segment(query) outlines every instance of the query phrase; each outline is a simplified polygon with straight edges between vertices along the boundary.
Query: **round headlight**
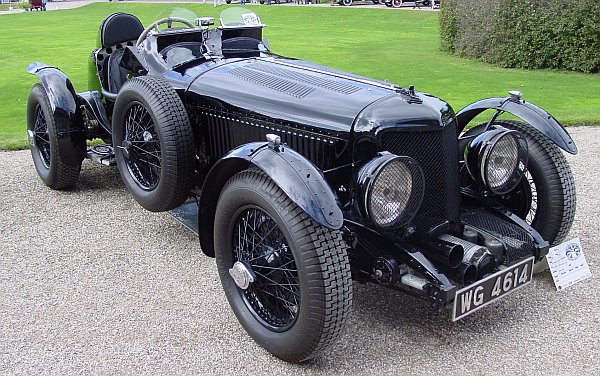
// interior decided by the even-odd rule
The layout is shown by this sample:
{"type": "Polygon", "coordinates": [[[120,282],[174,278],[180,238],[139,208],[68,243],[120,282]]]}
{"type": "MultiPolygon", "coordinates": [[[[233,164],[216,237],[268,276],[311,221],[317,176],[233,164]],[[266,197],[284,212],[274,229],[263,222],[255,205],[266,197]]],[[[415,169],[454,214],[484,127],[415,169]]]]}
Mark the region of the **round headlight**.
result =
{"type": "Polygon", "coordinates": [[[475,180],[487,187],[496,194],[504,194],[514,189],[521,179],[526,169],[528,157],[528,148],[526,139],[520,132],[506,129],[494,129],[481,134],[471,141],[465,150],[465,160],[468,171],[475,180]]]}
{"type": "Polygon", "coordinates": [[[409,157],[402,157],[386,153],[375,158],[362,167],[358,176],[358,191],[360,196],[361,210],[364,216],[377,226],[385,229],[398,228],[408,223],[414,216],[418,210],[422,201],[424,180],[422,172],[417,162],[409,157]]]}

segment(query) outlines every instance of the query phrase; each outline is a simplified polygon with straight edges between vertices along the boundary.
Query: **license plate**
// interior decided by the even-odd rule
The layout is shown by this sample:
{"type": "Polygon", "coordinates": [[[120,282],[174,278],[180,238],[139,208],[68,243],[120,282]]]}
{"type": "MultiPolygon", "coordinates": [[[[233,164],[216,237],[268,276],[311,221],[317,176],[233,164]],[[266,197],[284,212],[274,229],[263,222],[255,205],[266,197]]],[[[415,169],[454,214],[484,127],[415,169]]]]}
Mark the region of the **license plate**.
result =
{"type": "Polygon", "coordinates": [[[476,311],[494,301],[505,296],[510,293],[528,284],[532,281],[534,257],[531,257],[512,266],[487,277],[471,285],[467,286],[456,292],[453,308],[452,321],[456,321],[476,311]]]}

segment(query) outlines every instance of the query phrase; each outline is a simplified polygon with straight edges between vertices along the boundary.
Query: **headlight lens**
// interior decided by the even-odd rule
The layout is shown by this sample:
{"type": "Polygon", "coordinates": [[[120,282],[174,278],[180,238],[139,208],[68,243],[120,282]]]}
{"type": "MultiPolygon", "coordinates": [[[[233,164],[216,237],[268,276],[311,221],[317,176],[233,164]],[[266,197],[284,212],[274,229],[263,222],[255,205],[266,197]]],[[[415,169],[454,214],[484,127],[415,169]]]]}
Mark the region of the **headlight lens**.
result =
{"type": "Polygon", "coordinates": [[[485,185],[493,192],[497,194],[504,194],[514,189],[521,179],[526,169],[528,157],[528,149],[527,142],[523,135],[517,131],[502,129],[496,129],[485,132],[473,139],[469,145],[465,150],[465,161],[469,172],[473,178],[481,184],[485,185]]]}
{"type": "Polygon", "coordinates": [[[367,163],[359,172],[358,183],[361,206],[361,210],[366,217],[377,226],[385,229],[398,228],[408,223],[414,216],[420,206],[423,195],[423,174],[418,164],[414,159],[407,157],[402,157],[391,154],[385,153],[367,163]]]}

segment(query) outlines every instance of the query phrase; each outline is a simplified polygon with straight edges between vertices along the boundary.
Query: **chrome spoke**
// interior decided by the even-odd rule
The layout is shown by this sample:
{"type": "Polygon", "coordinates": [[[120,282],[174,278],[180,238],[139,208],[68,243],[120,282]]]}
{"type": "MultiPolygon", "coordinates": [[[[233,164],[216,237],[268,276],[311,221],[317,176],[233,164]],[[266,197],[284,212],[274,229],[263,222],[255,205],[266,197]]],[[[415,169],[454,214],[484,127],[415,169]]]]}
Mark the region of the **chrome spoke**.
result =
{"type": "Polygon", "coordinates": [[[292,252],[276,222],[263,210],[257,207],[251,207],[242,211],[237,217],[232,236],[234,262],[239,261],[250,267],[256,278],[247,289],[240,291],[250,311],[259,319],[268,325],[277,328],[286,328],[294,322],[299,311],[300,293],[300,286],[298,272],[292,252]]]}

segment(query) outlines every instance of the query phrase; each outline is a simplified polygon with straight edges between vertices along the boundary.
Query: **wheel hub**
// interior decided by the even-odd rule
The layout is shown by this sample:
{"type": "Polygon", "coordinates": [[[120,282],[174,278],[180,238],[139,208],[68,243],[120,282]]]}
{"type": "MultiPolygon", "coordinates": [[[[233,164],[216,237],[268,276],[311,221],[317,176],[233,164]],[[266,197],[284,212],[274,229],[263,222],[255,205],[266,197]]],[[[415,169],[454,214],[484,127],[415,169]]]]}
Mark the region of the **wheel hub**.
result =
{"type": "Polygon", "coordinates": [[[229,269],[229,273],[235,283],[240,289],[245,290],[255,281],[256,277],[251,268],[245,263],[238,261],[236,261],[233,266],[233,267],[229,269]]]}

